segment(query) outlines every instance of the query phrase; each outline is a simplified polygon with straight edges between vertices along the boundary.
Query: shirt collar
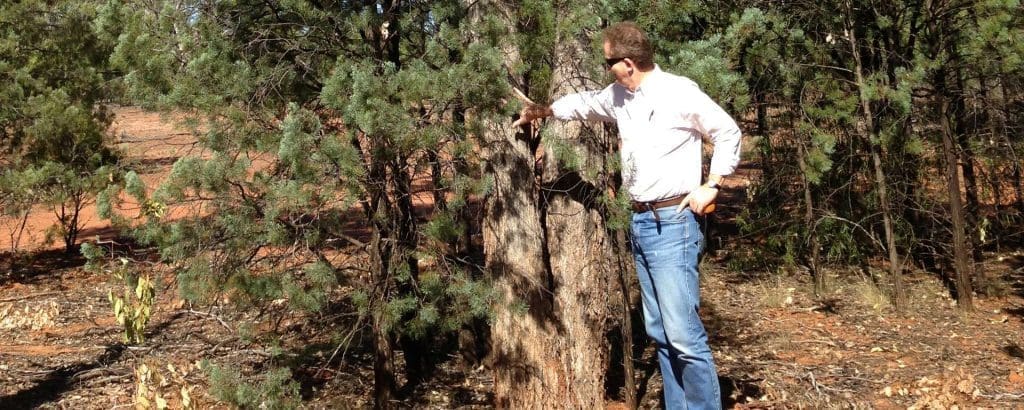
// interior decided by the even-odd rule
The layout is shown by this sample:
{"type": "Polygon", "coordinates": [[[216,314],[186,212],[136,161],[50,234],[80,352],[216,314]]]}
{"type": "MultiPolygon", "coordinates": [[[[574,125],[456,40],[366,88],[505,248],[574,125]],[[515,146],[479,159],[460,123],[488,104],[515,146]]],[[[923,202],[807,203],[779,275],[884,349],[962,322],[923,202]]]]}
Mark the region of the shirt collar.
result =
{"type": "Polygon", "coordinates": [[[662,73],[659,65],[655,64],[653,70],[645,76],[641,82],[637,87],[635,92],[640,92],[647,87],[651,86],[656,87],[657,79],[662,73]]]}
{"type": "Polygon", "coordinates": [[[620,87],[628,95],[634,95],[638,93],[642,93],[647,87],[656,88],[657,78],[661,76],[663,72],[657,64],[656,64],[653,70],[647,75],[644,78],[638,86],[635,91],[616,82],[614,86],[620,87]]]}

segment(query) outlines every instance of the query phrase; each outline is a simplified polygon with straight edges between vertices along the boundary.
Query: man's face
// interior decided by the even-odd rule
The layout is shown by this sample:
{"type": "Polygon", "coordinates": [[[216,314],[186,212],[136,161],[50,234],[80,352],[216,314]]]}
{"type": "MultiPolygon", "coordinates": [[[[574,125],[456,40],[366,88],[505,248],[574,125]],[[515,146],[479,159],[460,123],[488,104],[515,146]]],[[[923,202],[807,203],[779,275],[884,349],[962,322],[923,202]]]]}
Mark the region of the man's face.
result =
{"type": "MultiPolygon", "coordinates": [[[[613,63],[610,67],[606,65],[606,69],[611,73],[617,83],[624,86],[628,86],[629,82],[629,74],[631,70],[630,65],[632,64],[631,60],[622,59],[617,61],[610,61],[613,63]]],[[[614,57],[619,57],[611,55],[611,47],[609,42],[605,41],[603,44],[603,50],[606,61],[614,57]]]]}

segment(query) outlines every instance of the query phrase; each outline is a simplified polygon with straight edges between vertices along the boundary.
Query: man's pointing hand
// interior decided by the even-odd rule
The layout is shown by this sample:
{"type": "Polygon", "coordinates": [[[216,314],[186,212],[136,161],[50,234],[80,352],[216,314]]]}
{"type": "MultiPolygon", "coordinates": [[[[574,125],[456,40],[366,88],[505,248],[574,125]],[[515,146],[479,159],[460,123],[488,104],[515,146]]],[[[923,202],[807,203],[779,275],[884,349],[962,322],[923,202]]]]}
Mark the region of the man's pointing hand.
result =
{"type": "Polygon", "coordinates": [[[535,120],[547,117],[552,115],[551,107],[539,105],[534,102],[518,89],[513,86],[512,90],[517,99],[524,103],[524,107],[520,112],[520,117],[513,123],[513,127],[518,127],[526,125],[535,120]]]}

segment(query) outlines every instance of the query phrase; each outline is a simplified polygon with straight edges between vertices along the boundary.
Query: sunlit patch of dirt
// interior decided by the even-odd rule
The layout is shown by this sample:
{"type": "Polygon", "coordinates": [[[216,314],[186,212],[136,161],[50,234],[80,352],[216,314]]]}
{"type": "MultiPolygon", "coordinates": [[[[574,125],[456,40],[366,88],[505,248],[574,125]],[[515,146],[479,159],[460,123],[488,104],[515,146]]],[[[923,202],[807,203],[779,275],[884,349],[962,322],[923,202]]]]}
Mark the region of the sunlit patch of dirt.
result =
{"type": "MultiPolygon", "coordinates": [[[[821,313],[812,298],[796,297],[792,305],[782,308],[758,308],[758,293],[752,284],[726,281],[733,273],[715,270],[706,282],[702,299],[723,317],[714,321],[728,328],[709,329],[715,342],[712,347],[719,364],[719,373],[729,378],[758,380],[760,397],[739,397],[735,406],[828,408],[858,405],[874,408],[935,408],[945,406],[1005,408],[1024,405],[1024,390],[1011,382],[1010,377],[1024,370],[1024,358],[1014,358],[1007,346],[1017,340],[1024,340],[1024,316],[1007,315],[1006,306],[1020,306],[1024,301],[1019,296],[977,299],[975,312],[961,312],[947,295],[934,295],[934,290],[942,288],[937,279],[920,274],[911,276],[909,294],[918,298],[906,312],[898,313],[886,307],[879,311],[860,302],[845,289],[857,281],[837,278],[833,297],[841,302],[835,313],[821,313]],[[714,332],[724,332],[727,336],[715,340],[714,332]]],[[[804,277],[783,277],[782,281],[789,287],[809,289],[804,277]]]]}
{"type": "Polygon", "coordinates": [[[37,330],[54,326],[54,319],[60,315],[60,309],[57,303],[51,300],[47,303],[35,303],[20,305],[10,303],[0,304],[0,329],[5,330],[24,330],[26,329],[37,330]]]}

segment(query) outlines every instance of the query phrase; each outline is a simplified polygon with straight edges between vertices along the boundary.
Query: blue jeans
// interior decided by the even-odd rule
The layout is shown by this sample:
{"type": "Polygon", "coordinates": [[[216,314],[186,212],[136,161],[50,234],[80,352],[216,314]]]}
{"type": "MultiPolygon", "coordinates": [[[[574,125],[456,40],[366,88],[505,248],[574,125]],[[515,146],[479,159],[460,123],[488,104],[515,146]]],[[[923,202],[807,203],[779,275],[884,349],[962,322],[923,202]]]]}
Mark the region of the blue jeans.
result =
{"type": "Polygon", "coordinates": [[[673,206],[656,210],[660,222],[655,219],[654,212],[633,213],[632,222],[632,248],[639,278],[646,331],[656,344],[659,362],[664,381],[664,397],[666,409],[721,409],[721,396],[716,370],[707,340],[707,335],[699,316],[699,287],[698,258],[704,244],[703,233],[691,210],[687,208],[677,214],[673,206]]]}

